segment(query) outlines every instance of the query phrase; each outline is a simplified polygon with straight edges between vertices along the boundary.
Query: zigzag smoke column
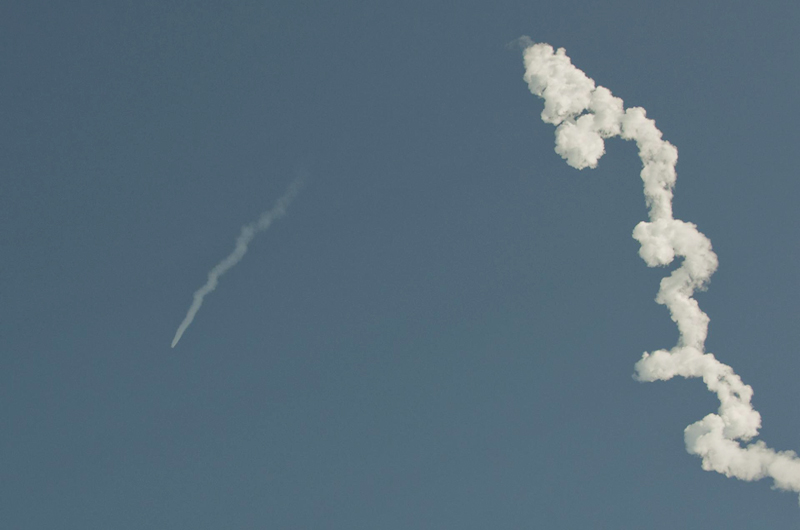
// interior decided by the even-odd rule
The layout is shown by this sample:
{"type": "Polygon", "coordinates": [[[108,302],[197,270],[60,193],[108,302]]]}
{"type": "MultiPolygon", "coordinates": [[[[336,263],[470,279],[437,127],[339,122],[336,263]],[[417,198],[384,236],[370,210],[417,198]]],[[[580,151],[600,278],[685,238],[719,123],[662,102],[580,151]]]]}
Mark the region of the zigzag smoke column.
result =
{"type": "Polygon", "coordinates": [[[650,220],[639,222],[632,235],[641,245],[639,254],[649,267],[666,266],[677,257],[684,259],[681,265],[662,281],[655,301],[667,307],[680,333],[678,344],[670,350],[662,349],[646,354],[636,363],[634,377],[640,381],[668,380],[675,376],[702,378],[709,390],[717,394],[720,402],[718,411],[687,427],[684,432],[687,451],[702,458],[702,469],[749,481],[770,477],[778,489],[800,492],[800,460],[793,451],[777,452],[760,441],[742,445],[757,436],[761,423],[761,416],[751,405],[752,390],[732,369],[704,350],[709,320],[693,297],[694,291],[704,288],[719,263],[710,242],[693,224],[672,217],[672,198],[676,175],[677,149],[665,139],[642,107],[624,109],[623,101],[588,77],[572,64],[564,49],[555,50],[549,45],[524,39],[524,78],[531,92],[545,101],[541,120],[556,126],[556,151],[574,168],[595,167],[604,150],[604,139],[616,136],[636,142],[643,165],[641,173],[650,220]]]}

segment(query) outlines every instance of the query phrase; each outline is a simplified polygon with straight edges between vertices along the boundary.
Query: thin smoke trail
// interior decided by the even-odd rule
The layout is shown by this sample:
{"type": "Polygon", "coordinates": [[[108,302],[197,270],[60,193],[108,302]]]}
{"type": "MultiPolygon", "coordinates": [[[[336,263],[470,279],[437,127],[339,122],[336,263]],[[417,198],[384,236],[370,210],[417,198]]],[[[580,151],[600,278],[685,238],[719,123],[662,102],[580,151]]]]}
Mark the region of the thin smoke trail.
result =
{"type": "Polygon", "coordinates": [[[624,109],[623,102],[604,87],[595,85],[594,81],[573,65],[562,47],[556,51],[548,44],[532,42],[526,37],[520,40],[524,45],[525,80],[531,92],[545,101],[541,120],[556,126],[556,152],[576,169],[593,168],[605,152],[604,139],[616,136],[636,142],[643,165],[641,173],[650,221],[639,222],[632,235],[641,245],[639,254],[649,267],[666,266],[676,258],[683,258],[682,264],[662,280],[655,302],[666,306],[679,331],[679,341],[675,347],[644,354],[636,364],[634,377],[641,381],[669,380],[673,377],[702,378],[708,389],[717,395],[721,405],[716,414],[710,414],[684,429],[684,437],[687,451],[702,458],[702,469],[749,481],[770,477],[778,489],[800,492],[800,460],[793,451],[774,451],[761,441],[747,443],[757,435],[761,424],[760,414],[751,406],[752,390],[733,370],[704,350],[709,320],[693,297],[694,292],[704,288],[719,263],[710,242],[693,224],[673,218],[672,209],[673,188],[676,178],[677,149],[662,138],[662,134],[641,107],[624,109]]]}
{"type": "Polygon", "coordinates": [[[284,216],[290,203],[294,199],[301,189],[303,184],[303,177],[299,177],[292,181],[284,195],[278,199],[272,208],[262,213],[258,220],[242,227],[241,231],[236,240],[234,251],[209,271],[207,282],[194,293],[192,303],[184,319],[179,326],[173,339],[171,346],[173,349],[195,317],[203,302],[205,296],[215,290],[218,283],[219,278],[240,261],[248,250],[248,245],[257,234],[268,229],[275,220],[284,216]]]}

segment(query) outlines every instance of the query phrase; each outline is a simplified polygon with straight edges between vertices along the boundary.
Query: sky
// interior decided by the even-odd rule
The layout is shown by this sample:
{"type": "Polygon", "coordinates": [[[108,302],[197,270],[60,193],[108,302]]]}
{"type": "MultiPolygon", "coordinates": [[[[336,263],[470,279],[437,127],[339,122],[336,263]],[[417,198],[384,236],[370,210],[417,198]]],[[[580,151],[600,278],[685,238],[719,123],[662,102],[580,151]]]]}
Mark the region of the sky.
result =
{"type": "Polygon", "coordinates": [[[574,169],[555,152],[554,127],[540,119],[544,104],[527,89],[519,36],[565,48],[574,65],[631,106],[642,106],[678,153],[674,216],[693,223],[712,243],[720,266],[697,300],[711,320],[705,347],[752,386],[762,425],[758,438],[777,450],[800,450],[798,280],[797,164],[800,7],[794,2],[551,2],[498,0],[493,2],[220,2],[11,2],[0,19],[0,69],[4,106],[0,128],[0,515],[9,528],[123,529],[310,528],[350,529],[685,528],[795,528],[800,522],[798,495],[702,470],[701,459],[686,452],[683,429],[718,409],[719,402],[697,378],[641,383],[631,376],[643,352],[673,348],[679,336],[666,308],[654,302],[660,281],[672,268],[648,268],[631,231],[647,214],[635,144],[611,138],[596,168],[574,169]],[[243,226],[259,227],[237,264],[225,271],[173,348],[177,331],[211,270],[234,251],[243,226]],[[266,228],[260,222],[299,177],[305,184],[266,228]]]}

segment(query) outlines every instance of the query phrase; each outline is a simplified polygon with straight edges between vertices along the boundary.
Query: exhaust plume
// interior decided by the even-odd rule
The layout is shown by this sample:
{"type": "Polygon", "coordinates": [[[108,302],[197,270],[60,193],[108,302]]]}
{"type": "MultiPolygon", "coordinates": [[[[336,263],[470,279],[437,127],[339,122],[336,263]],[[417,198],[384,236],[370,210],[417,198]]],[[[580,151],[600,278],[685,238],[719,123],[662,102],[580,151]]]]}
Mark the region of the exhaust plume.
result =
{"type": "Polygon", "coordinates": [[[174,348],[195,317],[203,302],[205,296],[216,289],[219,278],[240,261],[248,250],[248,246],[257,233],[267,230],[275,220],[284,216],[289,205],[299,192],[304,182],[303,177],[298,177],[290,183],[284,195],[278,199],[272,208],[262,213],[258,220],[242,227],[239,235],[236,240],[235,248],[232,253],[210,270],[207,282],[194,293],[192,303],[184,319],[179,326],[170,346],[174,348]]]}
{"type": "Polygon", "coordinates": [[[668,380],[673,377],[702,378],[708,389],[716,394],[720,402],[718,411],[687,427],[684,436],[687,451],[702,458],[702,469],[749,481],[770,477],[778,489],[800,492],[800,460],[793,451],[774,451],[761,441],[749,442],[756,437],[761,426],[761,416],[751,405],[752,391],[733,370],[704,350],[709,320],[693,297],[695,290],[703,290],[719,263],[709,240],[694,224],[673,218],[672,199],[676,175],[677,149],[665,139],[642,107],[624,108],[623,101],[573,66],[563,47],[555,50],[548,44],[532,42],[524,36],[524,78],[531,92],[544,100],[542,120],[555,126],[556,151],[569,165],[578,169],[595,167],[605,151],[604,139],[616,136],[636,142],[643,165],[641,173],[650,220],[641,222],[633,229],[633,236],[641,245],[639,254],[649,267],[666,266],[676,258],[684,259],[679,267],[662,280],[655,302],[666,306],[679,331],[679,341],[675,347],[644,354],[635,366],[634,378],[640,381],[668,380]]]}

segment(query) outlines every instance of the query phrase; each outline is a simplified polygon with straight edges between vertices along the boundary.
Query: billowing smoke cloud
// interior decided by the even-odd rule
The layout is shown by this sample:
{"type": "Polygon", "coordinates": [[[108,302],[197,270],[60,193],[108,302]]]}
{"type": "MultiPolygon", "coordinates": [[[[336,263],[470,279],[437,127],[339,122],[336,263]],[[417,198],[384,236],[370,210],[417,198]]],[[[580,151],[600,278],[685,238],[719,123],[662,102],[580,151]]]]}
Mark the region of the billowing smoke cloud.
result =
{"type": "Polygon", "coordinates": [[[215,290],[220,277],[239,262],[248,250],[248,245],[257,234],[268,229],[275,220],[284,216],[289,205],[299,192],[303,184],[303,177],[299,177],[292,181],[284,195],[278,199],[273,207],[261,214],[258,220],[242,227],[240,234],[237,238],[234,251],[209,271],[207,282],[194,293],[192,303],[184,319],[179,326],[173,339],[171,346],[173,349],[195,317],[203,302],[205,296],[215,290]]]}
{"type": "Polygon", "coordinates": [[[623,101],[588,77],[573,65],[563,48],[555,50],[549,45],[523,38],[525,71],[524,78],[533,94],[545,100],[541,119],[556,126],[556,151],[575,169],[594,168],[604,153],[604,139],[617,136],[636,142],[643,165],[641,173],[650,218],[634,227],[633,236],[641,245],[639,253],[649,267],[666,266],[676,258],[683,258],[681,265],[662,281],[655,301],[666,306],[678,328],[680,337],[677,345],[671,349],[645,353],[636,364],[634,377],[641,381],[669,380],[673,377],[702,378],[710,391],[715,392],[721,402],[718,411],[687,427],[684,434],[687,451],[702,458],[702,468],[749,481],[770,477],[777,488],[800,493],[800,460],[793,451],[777,452],[760,441],[746,444],[759,433],[761,416],[751,405],[752,391],[731,368],[704,351],[709,319],[693,297],[694,291],[704,288],[719,263],[708,238],[698,231],[694,224],[672,218],[672,192],[676,177],[677,149],[663,138],[653,120],[647,118],[644,109],[636,107],[624,109],[623,101]]]}

